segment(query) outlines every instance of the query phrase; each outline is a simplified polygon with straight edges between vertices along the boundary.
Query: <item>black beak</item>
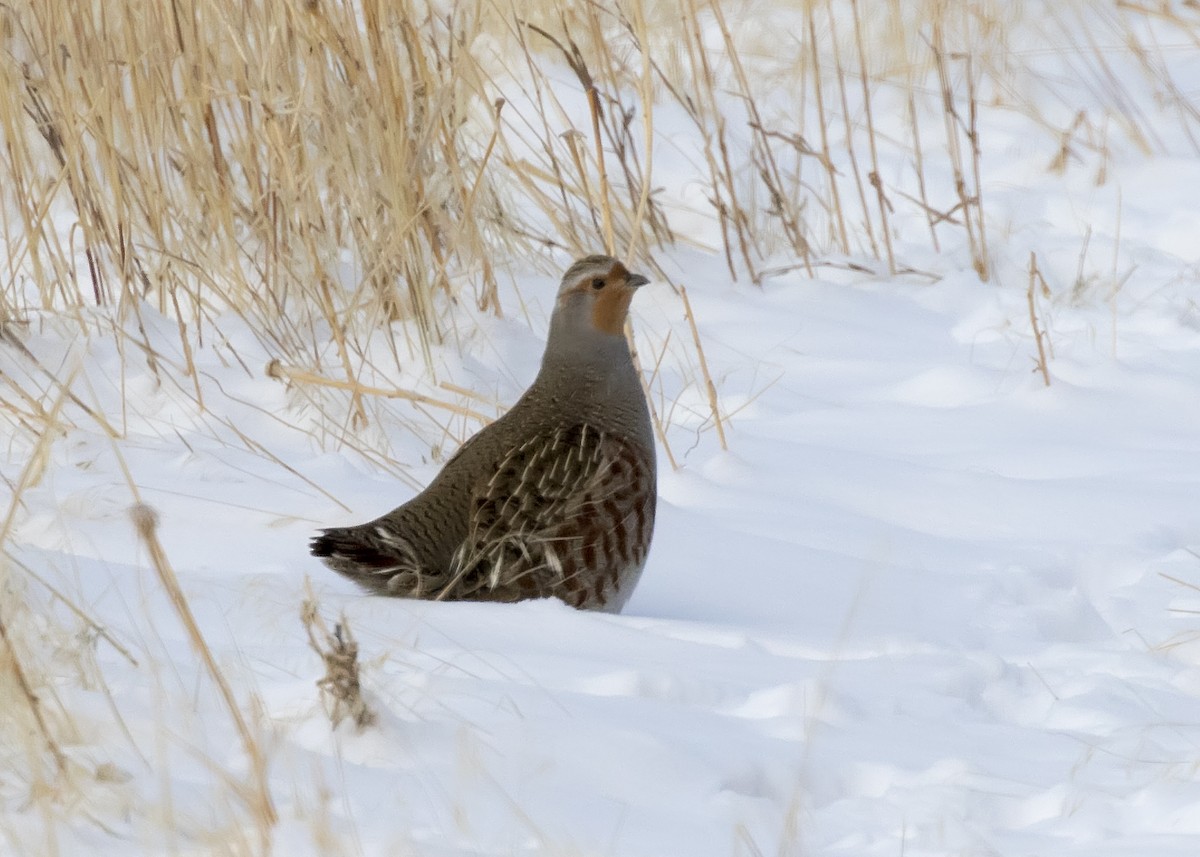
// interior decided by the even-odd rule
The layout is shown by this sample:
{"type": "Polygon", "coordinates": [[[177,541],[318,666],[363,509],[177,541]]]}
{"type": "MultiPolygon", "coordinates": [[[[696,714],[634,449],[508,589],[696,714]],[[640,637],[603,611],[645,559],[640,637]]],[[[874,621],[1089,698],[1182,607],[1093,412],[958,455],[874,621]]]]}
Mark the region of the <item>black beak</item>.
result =
{"type": "Polygon", "coordinates": [[[642,275],[634,273],[630,273],[627,278],[627,285],[634,288],[643,286],[651,282],[648,278],[642,275]]]}

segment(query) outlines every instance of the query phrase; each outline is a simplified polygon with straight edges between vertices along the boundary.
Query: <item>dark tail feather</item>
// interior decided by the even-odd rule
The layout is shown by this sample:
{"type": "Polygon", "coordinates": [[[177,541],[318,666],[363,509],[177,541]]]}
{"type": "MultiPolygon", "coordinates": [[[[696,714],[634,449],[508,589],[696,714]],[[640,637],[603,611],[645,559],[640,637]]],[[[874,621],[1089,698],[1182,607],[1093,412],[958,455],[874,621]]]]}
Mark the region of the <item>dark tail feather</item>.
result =
{"type": "Polygon", "coordinates": [[[353,528],[331,528],[321,530],[319,534],[312,538],[309,544],[311,555],[325,559],[332,558],[354,552],[356,544],[361,544],[352,537],[353,528]]]}
{"type": "Polygon", "coordinates": [[[400,575],[417,573],[419,569],[412,552],[406,541],[399,539],[384,540],[377,535],[378,527],[367,526],[324,529],[310,540],[310,553],[319,558],[331,569],[372,591],[384,594],[397,594],[389,584],[400,575]]]}

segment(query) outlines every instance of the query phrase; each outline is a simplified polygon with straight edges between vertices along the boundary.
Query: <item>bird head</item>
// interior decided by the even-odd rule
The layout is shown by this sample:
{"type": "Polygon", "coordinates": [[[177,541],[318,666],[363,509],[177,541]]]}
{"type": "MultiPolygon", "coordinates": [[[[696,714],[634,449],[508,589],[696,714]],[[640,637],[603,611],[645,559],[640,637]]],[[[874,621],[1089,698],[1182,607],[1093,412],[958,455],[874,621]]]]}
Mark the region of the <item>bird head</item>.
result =
{"type": "Polygon", "coordinates": [[[590,255],[576,261],[565,273],[557,296],[555,316],[567,320],[570,326],[579,331],[590,329],[609,336],[621,336],[632,297],[636,290],[650,281],[646,277],[629,271],[623,263],[607,255],[590,255]]]}

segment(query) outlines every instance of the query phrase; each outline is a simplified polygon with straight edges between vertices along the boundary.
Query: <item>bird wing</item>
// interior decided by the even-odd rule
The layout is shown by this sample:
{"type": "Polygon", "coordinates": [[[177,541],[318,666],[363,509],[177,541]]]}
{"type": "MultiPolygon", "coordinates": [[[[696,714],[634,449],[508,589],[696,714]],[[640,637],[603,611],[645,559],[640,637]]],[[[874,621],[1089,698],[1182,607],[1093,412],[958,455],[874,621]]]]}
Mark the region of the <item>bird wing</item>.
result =
{"type": "Polygon", "coordinates": [[[477,485],[471,495],[467,536],[454,555],[449,581],[442,597],[495,600],[509,600],[556,595],[577,606],[595,595],[602,601],[609,578],[596,583],[596,574],[613,576],[625,563],[643,561],[654,509],[639,508],[639,498],[653,492],[653,464],[630,443],[585,424],[559,427],[524,441],[507,453],[491,477],[477,485]]]}

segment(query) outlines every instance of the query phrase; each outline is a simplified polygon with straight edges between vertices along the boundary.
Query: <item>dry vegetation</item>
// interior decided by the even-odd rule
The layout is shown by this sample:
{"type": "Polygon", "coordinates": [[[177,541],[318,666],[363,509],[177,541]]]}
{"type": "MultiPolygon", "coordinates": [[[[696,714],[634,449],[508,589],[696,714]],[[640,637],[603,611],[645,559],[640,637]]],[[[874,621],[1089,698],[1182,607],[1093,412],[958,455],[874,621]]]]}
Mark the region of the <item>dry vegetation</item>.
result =
{"type": "MultiPolygon", "coordinates": [[[[888,274],[910,267],[895,245],[906,217],[905,242],[963,246],[982,280],[993,272],[981,170],[980,108],[1023,111],[1044,127],[1048,171],[1093,163],[1100,182],[1109,147],[1119,141],[1151,152],[1159,145],[1135,98],[1106,66],[1115,45],[1135,55],[1180,122],[1196,127],[1197,114],[1144,25],[1169,28],[1177,42],[1200,48],[1200,18],[1186,3],[1079,10],[1072,4],[1053,5],[1038,32],[1072,52],[1082,88],[1102,103],[1053,116],[1039,113],[1033,53],[1012,48],[1017,27],[1027,39],[1032,24],[1016,3],[881,0],[782,4],[759,22],[738,3],[434,2],[367,0],[16,2],[0,6],[0,153],[0,346],[31,365],[32,386],[0,376],[0,430],[28,463],[11,489],[0,536],[0,726],[4,753],[0,800],[37,805],[45,820],[46,853],[54,853],[53,823],[92,784],[106,780],[102,760],[83,766],[64,747],[75,740],[71,711],[54,703],[67,651],[84,665],[88,646],[43,645],[104,632],[4,557],[25,490],[41,479],[47,448],[82,424],[120,442],[120,415],[98,413],[67,377],[40,365],[21,343],[27,325],[50,317],[73,325],[80,337],[113,337],[126,358],[188,391],[203,412],[205,388],[190,355],[222,334],[223,319],[240,316],[278,359],[271,372],[299,388],[333,390],[341,397],[314,398],[336,424],[362,426],[380,395],[417,396],[373,387],[361,379],[389,373],[367,340],[381,334],[396,364],[422,359],[455,335],[459,302],[499,314],[510,274],[529,264],[553,271],[565,256],[604,247],[650,265],[674,244],[695,240],[672,227],[682,208],[714,219],[731,280],[756,283],[784,267],[840,266],[888,274]],[[655,184],[653,165],[690,171],[700,197],[671,200],[655,184]],[[172,321],[183,360],[167,360],[145,324],[149,312],[172,321]],[[656,115],[691,129],[687,150],[655,133],[656,115]]],[[[273,818],[262,744],[239,699],[224,694],[249,760],[249,780],[230,781],[231,799],[262,833],[226,846],[231,853],[265,853],[273,818]]],[[[699,333],[685,300],[680,305],[681,337],[724,443],[717,389],[707,374],[699,333]]],[[[415,400],[478,421],[492,412],[468,391],[447,388],[445,399],[415,400]]],[[[173,599],[216,688],[225,685],[176,585],[173,599]]],[[[174,579],[146,512],[137,527],[165,587],[174,579]]]]}

